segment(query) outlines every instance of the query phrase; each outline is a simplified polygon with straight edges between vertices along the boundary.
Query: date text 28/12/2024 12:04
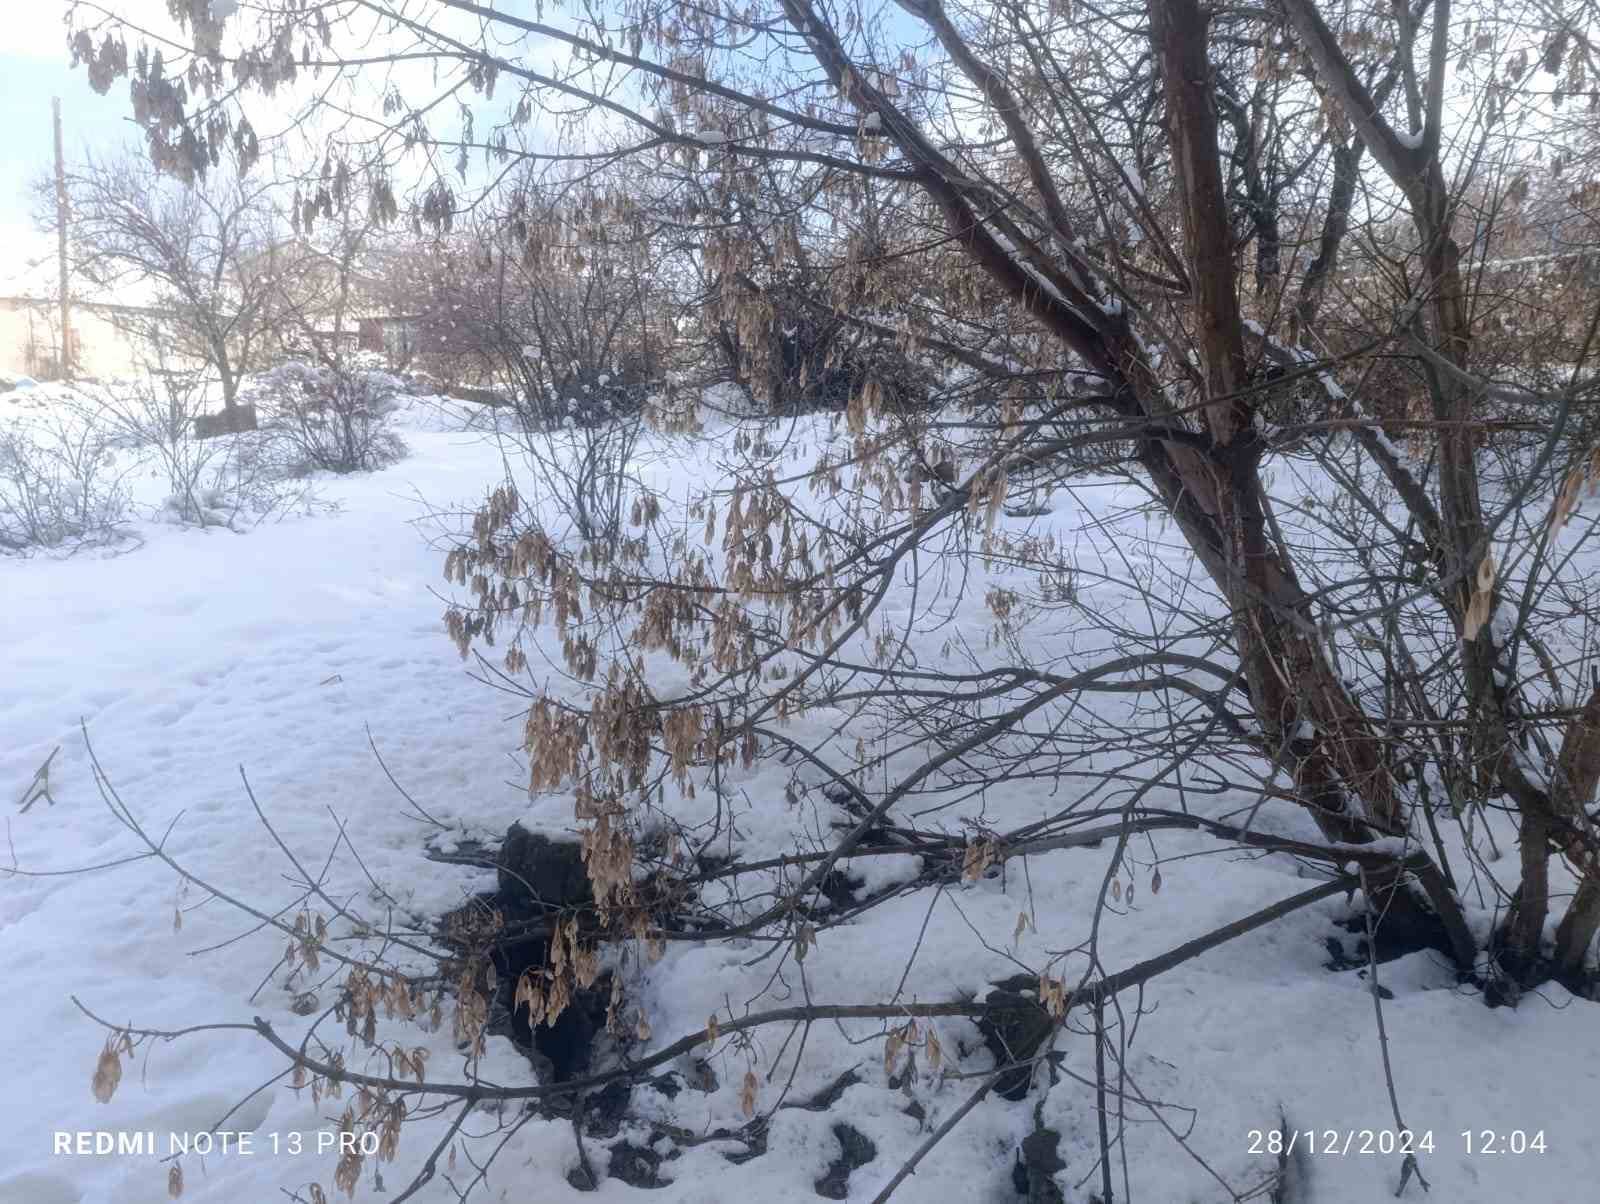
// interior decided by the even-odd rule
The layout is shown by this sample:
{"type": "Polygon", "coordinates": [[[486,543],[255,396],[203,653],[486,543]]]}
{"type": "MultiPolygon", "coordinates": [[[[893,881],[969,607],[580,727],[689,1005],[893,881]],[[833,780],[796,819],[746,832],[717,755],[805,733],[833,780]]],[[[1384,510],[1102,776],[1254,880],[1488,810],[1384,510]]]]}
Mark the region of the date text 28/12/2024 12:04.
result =
{"type": "MultiPolygon", "coordinates": [[[[1298,1150],[1310,1155],[1431,1154],[1445,1144],[1430,1130],[1364,1129],[1360,1130],[1249,1130],[1248,1151],[1253,1154],[1291,1155],[1298,1150]]],[[[1487,1156],[1541,1154],[1549,1150],[1544,1130],[1482,1130],[1462,1130],[1453,1136],[1457,1147],[1466,1154],[1487,1156]]]]}

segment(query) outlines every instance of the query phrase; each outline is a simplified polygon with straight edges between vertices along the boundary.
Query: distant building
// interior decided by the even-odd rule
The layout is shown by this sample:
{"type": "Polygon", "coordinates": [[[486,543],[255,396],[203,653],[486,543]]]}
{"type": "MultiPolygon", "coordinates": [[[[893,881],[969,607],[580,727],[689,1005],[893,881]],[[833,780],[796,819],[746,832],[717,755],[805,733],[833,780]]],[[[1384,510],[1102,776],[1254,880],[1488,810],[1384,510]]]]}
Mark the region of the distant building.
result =
{"type": "MultiPolygon", "coordinates": [[[[41,380],[58,379],[65,375],[61,359],[60,313],[57,299],[37,296],[0,296],[0,374],[13,377],[26,376],[41,380]]],[[[127,333],[129,319],[160,317],[158,311],[141,307],[76,300],[71,303],[70,345],[75,375],[112,377],[133,374],[143,366],[136,340],[127,333]]]]}

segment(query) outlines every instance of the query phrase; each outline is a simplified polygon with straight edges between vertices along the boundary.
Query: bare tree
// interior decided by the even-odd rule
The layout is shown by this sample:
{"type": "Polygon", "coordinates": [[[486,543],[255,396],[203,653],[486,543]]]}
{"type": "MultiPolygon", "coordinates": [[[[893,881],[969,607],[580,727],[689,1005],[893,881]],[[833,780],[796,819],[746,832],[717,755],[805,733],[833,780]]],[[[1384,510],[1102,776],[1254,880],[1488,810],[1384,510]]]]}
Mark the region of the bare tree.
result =
{"type": "MultiPolygon", "coordinates": [[[[922,406],[899,405],[872,372],[851,380],[842,440],[797,472],[759,428],[725,448],[726,488],[662,522],[660,498],[639,497],[630,539],[606,557],[546,529],[510,483],[494,491],[445,565],[467,598],[446,616],[462,655],[503,640],[502,685],[526,695],[529,790],[570,792],[593,886],[592,941],[764,939],[786,967],[838,916],[816,905],[842,861],[863,855],[931,858],[909,890],[979,876],[1028,851],[1107,840],[1099,907],[1079,942],[1026,969],[1043,1022],[1004,1054],[953,1125],[992,1090],[1023,1089],[1075,1011],[1095,1049],[1103,1199],[1113,1198],[1109,1092],[1124,1098],[1122,985],[1147,982],[1102,962],[1099,915],[1132,879],[1136,838],[1177,826],[1316,866],[1327,881],[1272,916],[1360,880],[1375,942],[1411,923],[1494,1005],[1554,976],[1589,994],[1600,909],[1600,697],[1585,629],[1600,599],[1572,558],[1596,524],[1576,518],[1600,471],[1573,418],[1600,395],[1594,357],[1600,307],[1582,315],[1553,390],[1491,374],[1479,315],[1494,239],[1464,228],[1468,197],[1491,228],[1511,197],[1546,90],[1526,85],[1530,64],[1588,39],[1593,20],[1474,9],[1470,26],[1449,3],[1204,7],[1195,0],[1094,6],[904,0],[892,26],[860,6],[780,0],[736,12],[645,0],[545,21],[462,0],[439,5],[482,23],[467,42],[394,4],[365,0],[456,72],[439,89],[513,87],[503,129],[429,130],[422,98],[399,98],[400,121],[341,125],[329,157],[373,171],[372,205],[387,207],[393,167],[416,148],[482,150],[542,171],[551,218],[518,232],[533,261],[551,244],[587,258],[646,203],[691,241],[705,335],[731,325],[748,381],[766,381],[787,270],[799,261],[841,330],[894,344],[928,370],[922,406]],[[671,803],[761,760],[826,782],[826,821],[789,873],[690,923],[664,920],[653,889],[693,891],[718,869],[678,869],[646,839],[661,827],[699,851],[732,833],[719,808],[711,836],[674,820],[671,803]],[[1175,532],[1159,558],[1126,513],[1103,518],[1124,537],[1099,565],[1000,518],[1074,485],[1087,459],[1118,473],[1175,532]],[[920,661],[915,639],[948,617],[951,593],[982,587],[993,627],[984,649],[946,645],[955,668],[920,661]],[[1495,809],[1520,827],[1520,886],[1496,884],[1474,820],[1495,809]],[[1054,810],[1024,824],[989,811],[1000,786],[1049,782],[1054,810]],[[558,636],[567,681],[522,678],[542,626],[558,636]],[[1193,776],[1250,802],[1224,817],[1190,806],[1193,776]],[[1261,811],[1294,808],[1321,838],[1276,836],[1255,825],[1261,811]],[[1313,469],[1333,493],[1323,502],[1272,483],[1313,469]],[[536,112],[568,137],[516,145],[513,135],[536,112]],[[552,76],[527,46],[570,51],[573,71],[552,76]],[[1036,586],[985,580],[988,570],[1026,573],[1036,586]]],[[[222,54],[211,17],[193,19],[192,105],[148,115],[151,144],[201,170],[232,125],[227,68],[249,62],[274,86],[298,69],[269,47],[327,31],[325,11],[267,2],[237,55],[222,54]]],[[[418,227],[450,228],[467,207],[441,175],[429,175],[411,206],[418,227]]],[[[99,7],[82,3],[75,53],[101,75],[129,69],[92,38],[99,7]]],[[[301,66],[356,71],[370,60],[331,32],[301,66]]],[[[887,1062],[921,1030],[885,1022],[887,1062]]],[[[815,1004],[796,1025],[880,1006],[815,1004]]],[[[537,982],[541,1006],[572,962],[557,960],[537,982]]],[[[1270,920],[1261,914],[1218,928],[1201,946],[1270,920]]]]}
{"type": "Polygon", "coordinates": [[[377,368],[376,357],[360,351],[358,325],[361,307],[370,292],[362,268],[371,248],[374,222],[358,220],[346,209],[338,222],[323,223],[319,231],[305,231],[294,243],[276,250],[285,266],[273,276],[274,344],[289,358],[260,375],[249,395],[269,408],[271,422],[291,444],[300,467],[345,473],[378,468],[403,456],[405,444],[386,426],[398,381],[377,368]]]}
{"type": "Polygon", "coordinates": [[[163,355],[180,355],[205,366],[218,375],[229,430],[247,427],[236,401],[241,380],[259,362],[280,292],[279,276],[286,268],[274,236],[267,184],[218,174],[187,188],[161,176],[148,161],[128,153],[103,159],[90,157],[69,174],[67,184],[73,215],[73,273],[105,290],[129,288],[149,293],[149,305],[115,312],[129,335],[147,344],[163,343],[163,355]]]}

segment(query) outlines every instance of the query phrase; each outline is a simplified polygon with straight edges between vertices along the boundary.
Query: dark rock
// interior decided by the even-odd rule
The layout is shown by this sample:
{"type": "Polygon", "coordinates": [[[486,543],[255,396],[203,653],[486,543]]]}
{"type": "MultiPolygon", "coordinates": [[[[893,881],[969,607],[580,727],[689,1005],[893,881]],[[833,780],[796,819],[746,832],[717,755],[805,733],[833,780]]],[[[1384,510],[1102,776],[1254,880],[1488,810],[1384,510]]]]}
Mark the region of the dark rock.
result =
{"type": "Polygon", "coordinates": [[[587,1122],[586,1128],[590,1135],[605,1138],[613,1137],[620,1131],[623,1119],[631,1102],[632,1088],[626,1081],[618,1080],[608,1084],[602,1089],[587,1096],[584,1102],[584,1110],[587,1122]]]}
{"type": "MultiPolygon", "coordinates": [[[[590,1012],[593,1002],[583,999],[581,991],[550,1025],[542,1024],[531,1028],[531,1044],[549,1063],[556,1083],[582,1077],[592,1068],[594,1037],[603,1025],[603,1007],[601,1021],[598,1025],[590,1012]]],[[[527,1028],[526,1008],[519,1015],[513,1017],[513,1023],[527,1028]]]]}
{"type": "Polygon", "coordinates": [[[660,1188],[668,1185],[668,1181],[661,1178],[658,1171],[663,1157],[647,1146],[639,1146],[623,1140],[610,1148],[609,1176],[637,1188],[660,1188]]]}
{"type": "Polygon", "coordinates": [[[238,404],[215,414],[196,415],[193,421],[195,438],[206,439],[220,435],[258,430],[257,412],[254,405],[238,404]]]}
{"type": "MultiPolygon", "coordinates": [[[[1395,890],[1384,895],[1382,911],[1370,917],[1375,943],[1375,960],[1380,964],[1424,950],[1433,950],[1453,960],[1452,948],[1444,922],[1409,890],[1395,890]]],[[[1365,966],[1369,959],[1368,934],[1369,916],[1362,911],[1341,922],[1340,926],[1358,938],[1354,960],[1365,966]]]]}
{"type": "Polygon", "coordinates": [[[1329,960],[1323,966],[1332,973],[1364,968],[1367,964],[1364,959],[1358,960],[1351,957],[1346,953],[1344,945],[1338,936],[1330,936],[1324,939],[1324,946],[1329,955],[1329,960]]]}
{"type": "Polygon", "coordinates": [[[1015,1192],[1019,1197],[1028,1195],[1030,1181],[1027,1167],[1020,1146],[1017,1151],[1011,1174],[1012,1184],[1015,1192]]]}
{"type": "Polygon", "coordinates": [[[1053,1021],[1039,1000],[1033,987],[1037,981],[1026,976],[1018,976],[997,985],[986,997],[985,1001],[989,1008],[979,1020],[977,1025],[998,1066],[1019,1062],[1030,1062],[1001,1075],[994,1089],[1002,1098],[1014,1101],[1025,1098],[1031,1084],[1033,1067],[1030,1061],[1038,1055],[1053,1026],[1053,1021]]]}
{"type": "Polygon", "coordinates": [[[505,926],[494,935],[490,953],[500,986],[491,1008],[491,1032],[507,1036],[557,1083],[587,1074],[592,1069],[595,1038],[603,1029],[610,993],[610,973],[604,974],[591,987],[578,991],[553,1025],[530,1025],[527,1009],[514,1006],[517,984],[526,971],[544,969],[548,958],[549,912],[580,907],[593,898],[579,843],[553,839],[513,822],[495,859],[499,890],[483,899],[484,906],[501,916],[505,926]]]}
{"type": "Polygon", "coordinates": [[[785,1108],[793,1107],[815,1112],[825,1111],[833,1107],[843,1095],[848,1088],[861,1082],[860,1077],[852,1067],[843,1072],[815,1095],[808,1099],[784,1104],[785,1108]]]}
{"type": "Polygon", "coordinates": [[[676,1071],[670,1071],[661,1075],[645,1080],[642,1084],[650,1087],[669,1100],[675,1099],[685,1087],[684,1076],[676,1071]]]}
{"type": "Polygon", "coordinates": [[[1014,1172],[1013,1179],[1019,1193],[1025,1195],[1029,1204],[1064,1204],[1064,1195],[1054,1176],[1067,1166],[1058,1153],[1060,1135],[1057,1130],[1040,1126],[1033,1131],[1022,1143],[1019,1153],[1018,1170],[1014,1172]]]}
{"type": "Polygon", "coordinates": [[[833,1160],[826,1174],[815,1182],[815,1192],[823,1198],[841,1200],[848,1199],[850,1173],[872,1161],[878,1154],[873,1142],[850,1125],[841,1122],[834,1125],[832,1130],[841,1147],[840,1155],[833,1160]]]}
{"type": "Polygon", "coordinates": [[[554,841],[545,835],[530,832],[519,823],[512,823],[497,859],[499,897],[508,904],[533,903],[556,908],[575,906],[592,900],[591,887],[578,842],[554,841]]]}
{"type": "Polygon", "coordinates": [[[835,868],[829,870],[818,883],[817,889],[826,902],[821,903],[814,909],[807,909],[808,914],[813,915],[843,912],[854,908],[859,902],[856,892],[864,883],[864,879],[850,876],[846,871],[835,868]]]}
{"type": "Polygon", "coordinates": [[[569,1170],[566,1176],[566,1180],[573,1189],[582,1192],[591,1192],[597,1190],[598,1185],[594,1180],[593,1174],[585,1164],[581,1163],[569,1170]]]}

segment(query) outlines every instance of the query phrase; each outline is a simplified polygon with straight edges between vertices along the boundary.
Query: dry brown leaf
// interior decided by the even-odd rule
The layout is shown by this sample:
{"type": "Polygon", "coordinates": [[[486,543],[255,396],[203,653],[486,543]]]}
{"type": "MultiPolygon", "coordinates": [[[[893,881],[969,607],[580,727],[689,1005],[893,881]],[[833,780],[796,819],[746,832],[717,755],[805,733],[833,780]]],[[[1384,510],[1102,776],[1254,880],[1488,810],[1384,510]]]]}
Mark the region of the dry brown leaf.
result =
{"type": "Polygon", "coordinates": [[[756,1109],[756,1102],[758,1090],[758,1082],[753,1070],[747,1070],[744,1077],[740,1095],[740,1105],[742,1113],[747,1117],[753,1117],[756,1109]]]}
{"type": "Polygon", "coordinates": [[[1489,621],[1495,577],[1495,565],[1492,555],[1486,555],[1477,569],[1474,593],[1471,598],[1463,622],[1463,639],[1469,642],[1477,638],[1483,627],[1489,621]]]}
{"type": "Polygon", "coordinates": [[[966,847],[963,860],[962,879],[968,882],[977,881],[988,867],[992,858],[992,847],[989,842],[981,839],[969,843],[966,847]]]}
{"type": "Polygon", "coordinates": [[[884,1069],[887,1076],[893,1074],[903,1039],[903,1030],[895,1029],[890,1032],[886,1041],[884,1053],[884,1069]]]}
{"type": "Polygon", "coordinates": [[[92,1083],[93,1093],[98,1102],[107,1103],[112,1099],[122,1076],[121,1062],[113,1041],[108,1040],[99,1057],[92,1083]]]}
{"type": "Polygon", "coordinates": [[[1553,505],[1548,530],[1552,534],[1559,530],[1568,522],[1575,507],[1585,475],[1579,468],[1568,473],[1553,505]]]}

